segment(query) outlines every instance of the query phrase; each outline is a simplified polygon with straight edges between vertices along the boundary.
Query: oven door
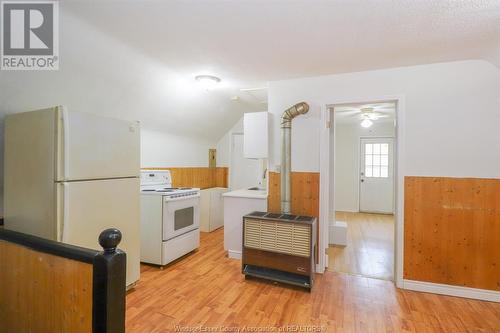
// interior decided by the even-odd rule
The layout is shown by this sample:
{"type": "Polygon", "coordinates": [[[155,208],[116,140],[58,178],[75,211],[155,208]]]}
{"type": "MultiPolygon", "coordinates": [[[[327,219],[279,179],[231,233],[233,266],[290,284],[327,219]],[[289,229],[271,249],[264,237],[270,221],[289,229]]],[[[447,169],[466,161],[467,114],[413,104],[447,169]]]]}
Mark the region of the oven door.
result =
{"type": "Polygon", "coordinates": [[[163,240],[165,241],[173,238],[195,229],[199,228],[199,194],[195,196],[176,198],[172,198],[164,197],[163,202],[163,240]]]}

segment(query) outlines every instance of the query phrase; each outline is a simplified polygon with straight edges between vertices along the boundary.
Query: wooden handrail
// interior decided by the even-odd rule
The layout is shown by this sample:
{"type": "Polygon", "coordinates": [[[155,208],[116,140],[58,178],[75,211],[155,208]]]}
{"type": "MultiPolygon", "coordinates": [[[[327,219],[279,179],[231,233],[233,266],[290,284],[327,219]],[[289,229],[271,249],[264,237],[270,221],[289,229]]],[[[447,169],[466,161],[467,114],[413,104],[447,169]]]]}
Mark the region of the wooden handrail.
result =
{"type": "MultiPolygon", "coordinates": [[[[116,229],[106,229],[99,235],[99,242],[104,251],[97,251],[66,244],[0,228],[0,240],[14,245],[21,246],[20,251],[24,248],[40,253],[68,259],[92,265],[92,280],[87,283],[92,285],[92,333],[120,333],[125,332],[125,303],[126,281],[126,254],[117,248],[122,238],[121,232],[116,229]]],[[[21,317],[16,320],[23,320],[22,316],[29,317],[31,313],[25,313],[20,309],[14,308],[7,298],[0,302],[0,315],[8,316],[10,311],[21,317]]],[[[0,263],[0,269],[12,270],[16,268],[17,273],[24,271],[18,267],[3,267],[4,263],[0,263]]],[[[31,277],[27,277],[28,282],[31,277]]]]}

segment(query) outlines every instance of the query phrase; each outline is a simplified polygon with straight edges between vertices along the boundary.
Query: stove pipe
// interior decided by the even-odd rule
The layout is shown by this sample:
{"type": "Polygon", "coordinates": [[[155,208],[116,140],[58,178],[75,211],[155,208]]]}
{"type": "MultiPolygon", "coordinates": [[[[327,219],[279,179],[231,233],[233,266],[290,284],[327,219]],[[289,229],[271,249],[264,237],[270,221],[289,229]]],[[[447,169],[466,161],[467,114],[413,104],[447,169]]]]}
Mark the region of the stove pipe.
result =
{"type": "Polygon", "coordinates": [[[281,134],[282,138],[281,153],[281,211],[285,214],[289,214],[291,210],[290,206],[291,196],[291,186],[290,182],[291,164],[291,135],[292,119],[299,115],[307,113],[309,109],[309,105],[305,102],[301,102],[284,111],[281,118],[281,134]]]}

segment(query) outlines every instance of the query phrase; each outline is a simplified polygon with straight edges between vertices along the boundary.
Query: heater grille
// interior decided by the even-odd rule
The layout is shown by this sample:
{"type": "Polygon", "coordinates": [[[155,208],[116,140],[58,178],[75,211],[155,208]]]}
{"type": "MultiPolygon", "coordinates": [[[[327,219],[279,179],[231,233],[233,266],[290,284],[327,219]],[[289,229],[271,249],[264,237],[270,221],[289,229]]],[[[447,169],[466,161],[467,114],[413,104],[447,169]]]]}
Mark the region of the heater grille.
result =
{"type": "Polygon", "coordinates": [[[306,257],[310,257],[310,250],[311,230],[310,226],[293,223],[245,219],[245,232],[244,243],[245,247],[257,249],[306,257]]]}

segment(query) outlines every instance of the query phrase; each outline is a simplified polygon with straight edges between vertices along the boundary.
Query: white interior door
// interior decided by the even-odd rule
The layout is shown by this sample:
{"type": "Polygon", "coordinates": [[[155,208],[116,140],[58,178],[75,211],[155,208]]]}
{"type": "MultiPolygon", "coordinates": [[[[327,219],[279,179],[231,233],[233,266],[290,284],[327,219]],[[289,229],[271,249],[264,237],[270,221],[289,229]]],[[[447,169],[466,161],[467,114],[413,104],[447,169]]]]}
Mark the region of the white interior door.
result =
{"type": "Polygon", "coordinates": [[[362,138],[360,143],[361,147],[360,152],[360,184],[359,207],[361,212],[390,213],[394,213],[394,174],[393,151],[393,138],[362,138]]]}
{"type": "Polygon", "coordinates": [[[257,159],[249,159],[244,157],[244,143],[243,134],[233,134],[231,157],[230,176],[230,184],[231,190],[234,190],[258,186],[261,172],[260,161],[257,159]]]}
{"type": "Polygon", "coordinates": [[[138,176],[140,171],[140,131],[138,122],[131,122],[80,112],[74,112],[63,109],[60,111],[59,132],[60,159],[57,181],[99,179],[138,176]]]}
{"type": "Polygon", "coordinates": [[[61,213],[62,231],[62,242],[97,250],[103,250],[98,243],[98,235],[107,228],[118,228],[122,234],[122,240],[118,247],[127,253],[127,285],[139,280],[140,267],[140,195],[138,178],[121,179],[58,183],[58,205],[61,213]]]}

